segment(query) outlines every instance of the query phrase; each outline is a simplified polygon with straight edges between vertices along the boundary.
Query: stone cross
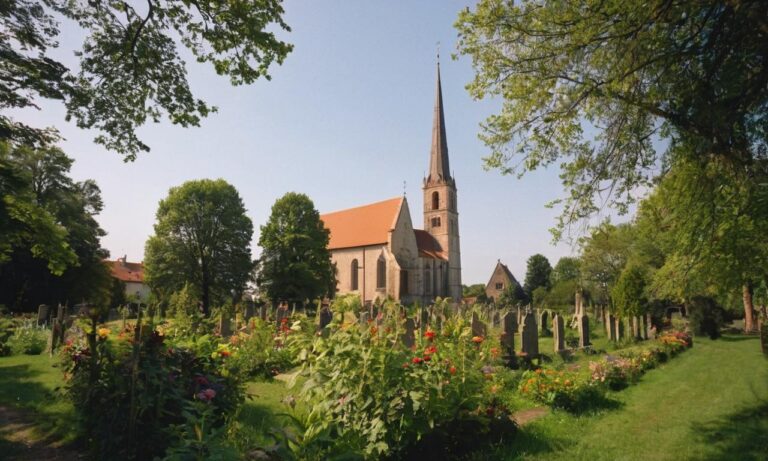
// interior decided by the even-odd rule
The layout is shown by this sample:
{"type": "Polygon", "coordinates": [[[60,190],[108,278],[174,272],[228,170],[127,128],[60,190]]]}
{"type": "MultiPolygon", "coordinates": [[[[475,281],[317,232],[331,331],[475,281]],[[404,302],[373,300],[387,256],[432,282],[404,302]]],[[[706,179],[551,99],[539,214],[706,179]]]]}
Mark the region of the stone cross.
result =
{"type": "Polygon", "coordinates": [[[563,352],[565,349],[565,337],[564,322],[562,317],[557,312],[553,317],[552,321],[553,327],[554,352],[557,353],[563,352]]]}
{"type": "Polygon", "coordinates": [[[503,352],[503,358],[509,367],[516,367],[516,357],[514,341],[514,337],[517,326],[516,315],[511,312],[507,312],[501,320],[503,330],[500,338],[501,348],[503,352]]]}
{"type": "Polygon", "coordinates": [[[405,333],[401,336],[401,340],[404,345],[409,349],[414,347],[415,343],[415,332],[416,328],[414,319],[411,318],[407,318],[405,324],[405,333]]]}
{"type": "Polygon", "coordinates": [[[527,313],[522,317],[522,322],[519,327],[520,331],[522,346],[522,352],[526,354],[529,359],[537,358],[539,354],[538,345],[538,334],[537,327],[533,313],[527,313]]]}
{"type": "Polygon", "coordinates": [[[475,311],[472,315],[471,328],[473,336],[480,336],[485,337],[487,332],[486,325],[480,321],[478,316],[475,311]]]}
{"type": "Polygon", "coordinates": [[[589,317],[586,315],[581,315],[578,319],[579,343],[579,348],[584,348],[590,346],[591,344],[589,336],[589,317]]]}

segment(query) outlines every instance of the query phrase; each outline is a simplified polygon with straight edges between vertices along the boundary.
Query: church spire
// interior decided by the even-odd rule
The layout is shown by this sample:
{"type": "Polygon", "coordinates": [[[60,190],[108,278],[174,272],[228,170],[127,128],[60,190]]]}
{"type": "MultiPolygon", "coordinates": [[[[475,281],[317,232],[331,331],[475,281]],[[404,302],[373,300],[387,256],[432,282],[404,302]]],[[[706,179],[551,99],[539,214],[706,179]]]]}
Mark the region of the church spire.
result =
{"type": "Polygon", "coordinates": [[[427,179],[428,182],[443,181],[447,181],[451,180],[450,173],[448,151],[445,126],[442,96],[440,74],[439,56],[438,54],[436,96],[434,111],[432,134],[432,141],[430,157],[430,166],[429,175],[427,179]]]}

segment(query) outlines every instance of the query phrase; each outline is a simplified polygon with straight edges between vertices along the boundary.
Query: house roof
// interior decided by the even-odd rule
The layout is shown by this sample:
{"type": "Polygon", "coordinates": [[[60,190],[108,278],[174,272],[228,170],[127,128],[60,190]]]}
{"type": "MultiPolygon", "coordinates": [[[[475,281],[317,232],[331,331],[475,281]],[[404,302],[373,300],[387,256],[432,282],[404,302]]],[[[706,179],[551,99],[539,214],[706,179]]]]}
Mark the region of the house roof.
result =
{"type": "Polygon", "coordinates": [[[502,264],[499,259],[490,279],[486,286],[489,287],[493,278],[497,271],[501,270],[502,274],[506,276],[508,283],[514,283],[519,285],[519,283],[511,272],[506,265],[502,264]]]}
{"type": "Polygon", "coordinates": [[[437,259],[448,260],[447,256],[443,251],[439,243],[429,232],[418,229],[414,229],[419,256],[437,259]]]}
{"type": "Polygon", "coordinates": [[[330,239],[328,249],[334,249],[349,248],[387,243],[389,234],[394,228],[404,197],[398,197],[383,201],[357,207],[324,214],[320,216],[326,228],[330,230],[330,239]]]}
{"type": "Polygon", "coordinates": [[[126,262],[124,258],[113,261],[104,261],[110,268],[112,276],[124,282],[144,283],[144,268],[143,263],[136,263],[126,262]]]}

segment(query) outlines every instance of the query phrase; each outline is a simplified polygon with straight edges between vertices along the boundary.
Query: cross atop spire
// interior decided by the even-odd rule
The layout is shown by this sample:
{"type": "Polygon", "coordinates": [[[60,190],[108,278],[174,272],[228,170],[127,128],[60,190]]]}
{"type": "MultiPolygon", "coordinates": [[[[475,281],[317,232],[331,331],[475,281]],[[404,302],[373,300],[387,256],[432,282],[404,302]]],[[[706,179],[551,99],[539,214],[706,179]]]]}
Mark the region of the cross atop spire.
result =
{"type": "Polygon", "coordinates": [[[438,56],[437,69],[436,98],[435,102],[433,119],[432,138],[429,175],[427,178],[427,182],[451,181],[444,116],[441,85],[439,58],[438,56]]]}

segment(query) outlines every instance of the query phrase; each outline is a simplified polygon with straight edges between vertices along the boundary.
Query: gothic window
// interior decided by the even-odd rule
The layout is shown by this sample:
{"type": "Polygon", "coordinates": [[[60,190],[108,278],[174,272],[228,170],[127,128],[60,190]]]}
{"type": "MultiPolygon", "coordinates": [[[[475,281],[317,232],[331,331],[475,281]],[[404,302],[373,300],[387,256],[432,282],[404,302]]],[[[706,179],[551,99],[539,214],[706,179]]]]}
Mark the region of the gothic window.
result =
{"type": "Polygon", "coordinates": [[[425,294],[430,295],[432,291],[432,281],[431,272],[429,268],[427,268],[425,274],[425,294]]]}
{"type": "Polygon", "coordinates": [[[358,279],[359,275],[358,272],[359,268],[359,264],[357,259],[353,259],[350,269],[350,290],[355,291],[353,290],[358,290],[358,279]]]}
{"type": "Polygon", "coordinates": [[[408,294],[408,272],[405,270],[401,270],[400,273],[400,295],[403,296],[408,294]]]}
{"type": "Polygon", "coordinates": [[[439,217],[433,217],[431,220],[431,226],[434,227],[441,227],[441,218],[439,217]]]}
{"type": "Polygon", "coordinates": [[[439,193],[436,191],[432,193],[432,210],[437,210],[439,207],[439,193]]]}
{"type": "Polygon", "coordinates": [[[386,288],[386,264],[382,255],[377,262],[376,281],[377,279],[377,288],[386,288]]]}

